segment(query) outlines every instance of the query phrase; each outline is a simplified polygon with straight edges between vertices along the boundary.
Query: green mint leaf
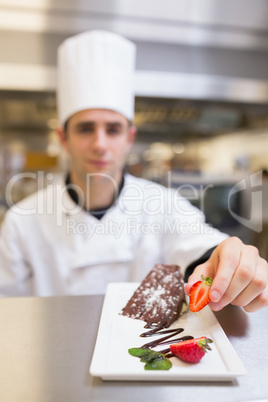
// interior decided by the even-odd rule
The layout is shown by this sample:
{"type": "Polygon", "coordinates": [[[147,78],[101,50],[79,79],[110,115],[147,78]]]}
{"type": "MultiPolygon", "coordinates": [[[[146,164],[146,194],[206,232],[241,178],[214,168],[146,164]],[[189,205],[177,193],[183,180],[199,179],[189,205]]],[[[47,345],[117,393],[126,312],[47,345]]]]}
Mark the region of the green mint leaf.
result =
{"type": "Polygon", "coordinates": [[[166,358],[164,354],[155,351],[150,349],[144,348],[130,348],[128,351],[130,355],[137,357],[139,357],[141,362],[146,363],[145,366],[145,370],[169,370],[172,366],[172,364],[168,358],[166,358]]]}
{"type": "Polygon", "coordinates": [[[139,357],[141,361],[142,362],[146,363],[158,358],[161,356],[163,357],[165,356],[161,354],[152,350],[145,348],[132,348],[128,350],[129,354],[133,355],[131,356],[139,357]]]}
{"type": "Polygon", "coordinates": [[[140,360],[145,363],[153,361],[157,359],[162,359],[166,357],[163,354],[156,352],[152,350],[149,352],[153,352],[147,355],[144,355],[140,360]]]}
{"type": "Polygon", "coordinates": [[[131,355],[136,357],[145,358],[154,354],[155,352],[149,349],[145,348],[130,348],[128,351],[131,355]]]}
{"type": "Polygon", "coordinates": [[[172,366],[172,364],[170,360],[166,358],[162,359],[155,359],[152,361],[147,363],[144,368],[146,369],[144,370],[169,370],[172,366]]]}

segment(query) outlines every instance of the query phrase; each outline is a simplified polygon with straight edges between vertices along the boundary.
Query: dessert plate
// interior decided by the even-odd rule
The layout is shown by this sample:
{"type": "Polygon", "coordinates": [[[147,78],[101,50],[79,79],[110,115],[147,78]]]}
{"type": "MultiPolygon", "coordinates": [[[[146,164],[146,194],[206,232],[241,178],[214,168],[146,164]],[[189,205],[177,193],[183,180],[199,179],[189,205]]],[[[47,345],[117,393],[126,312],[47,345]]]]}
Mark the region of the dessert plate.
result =
{"type": "Polygon", "coordinates": [[[128,349],[134,347],[140,347],[149,341],[157,339],[157,337],[141,338],[140,334],[146,331],[144,326],[146,322],[120,315],[121,311],[140,283],[112,283],[108,285],[104,301],[97,339],[89,374],[100,377],[104,380],[173,381],[227,381],[232,380],[238,376],[246,374],[246,371],[209,306],[197,313],[186,312],[169,328],[184,328],[184,332],[174,337],[189,335],[196,337],[206,336],[214,340],[211,345],[212,351],[206,354],[200,362],[196,364],[186,363],[175,357],[171,357],[172,367],[169,371],[155,370],[145,370],[144,365],[138,358],[130,355],[128,349]]]}

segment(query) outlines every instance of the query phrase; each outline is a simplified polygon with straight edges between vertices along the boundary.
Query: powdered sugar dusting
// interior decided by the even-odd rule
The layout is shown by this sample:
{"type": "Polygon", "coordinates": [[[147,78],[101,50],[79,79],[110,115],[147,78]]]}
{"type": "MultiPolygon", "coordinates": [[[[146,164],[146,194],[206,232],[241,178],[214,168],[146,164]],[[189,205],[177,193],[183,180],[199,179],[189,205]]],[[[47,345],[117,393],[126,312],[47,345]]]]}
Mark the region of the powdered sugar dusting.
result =
{"type": "Polygon", "coordinates": [[[175,265],[167,265],[157,264],[142,282],[138,289],[134,293],[132,297],[123,310],[122,313],[132,318],[140,319],[146,321],[148,326],[167,327],[179,316],[184,299],[183,279],[179,267],[175,265]]]}

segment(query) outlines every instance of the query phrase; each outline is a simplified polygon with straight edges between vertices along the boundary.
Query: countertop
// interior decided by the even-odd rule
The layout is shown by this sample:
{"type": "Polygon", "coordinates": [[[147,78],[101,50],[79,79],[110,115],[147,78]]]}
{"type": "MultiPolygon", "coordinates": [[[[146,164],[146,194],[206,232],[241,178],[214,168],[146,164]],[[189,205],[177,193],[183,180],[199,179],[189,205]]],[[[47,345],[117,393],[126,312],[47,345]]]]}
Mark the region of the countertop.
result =
{"type": "Polygon", "coordinates": [[[239,307],[228,306],[215,314],[247,371],[247,375],[239,377],[233,382],[206,383],[160,382],[139,382],[103,381],[99,378],[92,378],[89,374],[89,368],[94,349],[103,300],[102,294],[93,296],[78,296],[39,298],[9,298],[0,300],[0,402],[82,402],[86,401],[119,402],[133,402],[138,400],[159,402],[165,400],[170,402],[197,401],[230,402],[239,401],[268,400],[268,334],[268,308],[249,314],[239,307]]]}

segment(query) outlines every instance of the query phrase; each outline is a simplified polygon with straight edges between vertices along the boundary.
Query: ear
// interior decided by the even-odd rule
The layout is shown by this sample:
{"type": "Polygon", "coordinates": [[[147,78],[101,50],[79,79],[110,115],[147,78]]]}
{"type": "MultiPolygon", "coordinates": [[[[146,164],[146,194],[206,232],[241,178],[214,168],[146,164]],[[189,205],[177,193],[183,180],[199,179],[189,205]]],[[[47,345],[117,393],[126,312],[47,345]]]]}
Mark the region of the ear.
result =
{"type": "Polygon", "coordinates": [[[128,130],[129,130],[129,136],[128,141],[130,146],[129,148],[131,147],[136,137],[137,130],[136,126],[132,125],[133,126],[130,126],[128,130]]]}
{"type": "Polygon", "coordinates": [[[62,146],[63,146],[65,150],[67,150],[66,147],[67,149],[66,133],[63,128],[64,127],[58,127],[56,131],[59,138],[62,146]]]}

